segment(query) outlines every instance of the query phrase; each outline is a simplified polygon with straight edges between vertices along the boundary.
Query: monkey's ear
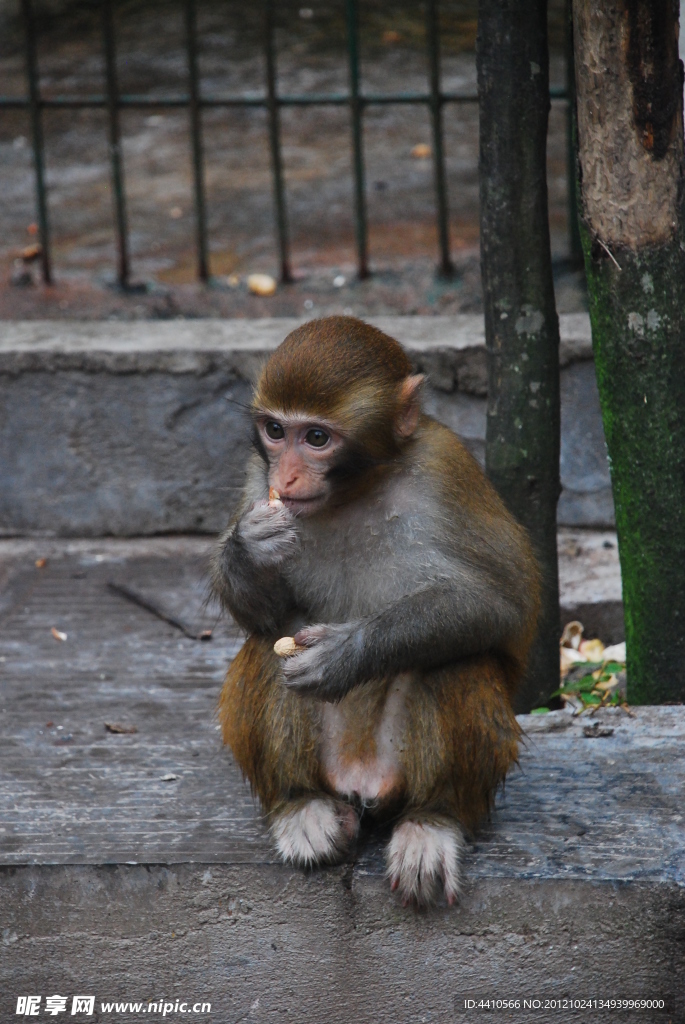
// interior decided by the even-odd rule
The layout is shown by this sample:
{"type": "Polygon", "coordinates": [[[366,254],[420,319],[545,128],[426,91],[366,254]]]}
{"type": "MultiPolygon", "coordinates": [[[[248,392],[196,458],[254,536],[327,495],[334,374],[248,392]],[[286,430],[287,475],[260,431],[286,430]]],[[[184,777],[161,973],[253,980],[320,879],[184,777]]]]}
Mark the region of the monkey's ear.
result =
{"type": "Polygon", "coordinates": [[[394,428],[398,438],[409,438],[417,428],[421,411],[420,402],[420,394],[424,379],[424,375],[420,374],[406,377],[400,388],[398,412],[396,416],[394,428]]]}

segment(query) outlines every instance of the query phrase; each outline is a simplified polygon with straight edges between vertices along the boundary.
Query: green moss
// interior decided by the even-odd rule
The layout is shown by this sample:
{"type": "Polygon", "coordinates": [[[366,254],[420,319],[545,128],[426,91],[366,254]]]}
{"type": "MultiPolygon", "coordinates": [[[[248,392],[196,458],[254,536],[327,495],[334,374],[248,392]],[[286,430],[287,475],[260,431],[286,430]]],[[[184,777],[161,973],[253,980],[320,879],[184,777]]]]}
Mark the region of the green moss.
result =
{"type": "Polygon", "coordinates": [[[685,699],[685,255],[678,240],[636,252],[615,250],[613,254],[621,269],[583,233],[597,376],[611,467],[623,585],[628,663],[628,696],[635,704],[685,699]]]}

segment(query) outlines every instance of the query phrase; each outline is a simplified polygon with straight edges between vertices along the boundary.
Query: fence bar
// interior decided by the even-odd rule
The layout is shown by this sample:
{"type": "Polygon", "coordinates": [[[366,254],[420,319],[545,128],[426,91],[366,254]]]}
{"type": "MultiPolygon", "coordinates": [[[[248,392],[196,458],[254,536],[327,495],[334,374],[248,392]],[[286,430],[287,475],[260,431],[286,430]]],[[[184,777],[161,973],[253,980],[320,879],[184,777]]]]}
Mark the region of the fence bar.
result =
{"type": "Polygon", "coordinates": [[[22,9],[26,35],[26,65],[29,93],[27,104],[30,111],[31,121],[38,221],[41,250],[41,271],[44,284],[52,284],[52,279],[49,244],[49,230],[44,165],[44,144],[43,140],[36,45],[36,31],[31,0],[22,0],[22,9]]]}
{"type": "Polygon", "coordinates": [[[199,79],[198,70],[197,46],[196,11],[195,0],[185,0],[185,15],[187,46],[189,86],[189,106],[193,167],[198,276],[201,281],[206,282],[209,278],[205,195],[204,188],[204,170],[199,79]]]}
{"type": "Polygon", "coordinates": [[[438,13],[436,0],[427,0],[426,9],[426,34],[429,64],[430,84],[430,106],[433,142],[433,164],[434,168],[440,257],[440,271],[443,276],[450,277],[455,273],[450,254],[449,225],[449,215],[443,142],[442,99],[440,91],[440,58],[438,13]]]}
{"type": "Polygon", "coordinates": [[[364,102],[360,95],[359,86],[358,21],[356,0],[346,0],[347,39],[348,45],[350,92],[348,100],[350,106],[352,125],[353,157],[353,166],[355,197],[356,233],[358,264],[358,275],[360,279],[368,278],[367,233],[367,224],[364,173],[362,127],[362,113],[364,102]]]}
{"type": "Polygon", "coordinates": [[[279,103],[276,91],[276,65],[274,41],[274,9],[273,0],[266,0],[265,19],[265,48],[267,83],[267,105],[274,194],[276,212],[278,240],[281,267],[280,276],[283,284],[293,281],[290,267],[288,229],[280,135],[280,118],[279,103]]]}
{"type": "Polygon", "coordinates": [[[109,147],[111,162],[114,208],[118,248],[118,272],[117,277],[120,287],[125,288],[128,284],[130,268],[129,260],[123,168],[120,137],[118,84],[117,79],[112,0],[103,0],[103,38],[106,67],[106,84],[107,88],[106,105],[108,111],[109,131],[109,147]]]}
{"type": "MultiPolygon", "coordinates": [[[[120,94],[118,98],[118,108],[148,109],[181,108],[190,105],[190,96],[183,94],[175,96],[159,97],[130,94],[120,94]]],[[[332,94],[312,94],[302,95],[282,95],[276,97],[277,107],[327,105],[349,106],[350,102],[350,93],[332,94]]],[[[40,109],[53,108],[107,108],[107,96],[95,94],[83,97],[57,96],[39,99],[40,109]]],[[[364,105],[378,105],[431,104],[431,95],[423,93],[401,93],[397,94],[365,94],[360,96],[360,102],[364,105]]],[[[198,100],[199,108],[242,107],[251,108],[268,107],[268,97],[218,97],[205,95],[198,100]]],[[[441,103],[478,103],[478,94],[464,93],[441,93],[441,103]]],[[[0,108],[11,109],[26,109],[30,107],[30,100],[24,98],[0,96],[0,108]]],[[[555,86],[550,92],[550,100],[566,99],[566,91],[555,86]]]]}

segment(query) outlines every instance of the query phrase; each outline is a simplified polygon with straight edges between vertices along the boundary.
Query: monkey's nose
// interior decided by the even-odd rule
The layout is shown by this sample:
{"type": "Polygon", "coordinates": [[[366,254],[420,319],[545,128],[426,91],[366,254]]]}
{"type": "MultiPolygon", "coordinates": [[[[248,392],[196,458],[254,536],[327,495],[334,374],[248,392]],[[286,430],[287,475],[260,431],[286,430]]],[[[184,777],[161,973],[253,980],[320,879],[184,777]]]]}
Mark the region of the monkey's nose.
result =
{"type": "Polygon", "coordinates": [[[296,484],[299,480],[299,468],[295,465],[291,467],[286,466],[281,469],[281,478],[283,482],[283,489],[286,489],[296,484]]]}

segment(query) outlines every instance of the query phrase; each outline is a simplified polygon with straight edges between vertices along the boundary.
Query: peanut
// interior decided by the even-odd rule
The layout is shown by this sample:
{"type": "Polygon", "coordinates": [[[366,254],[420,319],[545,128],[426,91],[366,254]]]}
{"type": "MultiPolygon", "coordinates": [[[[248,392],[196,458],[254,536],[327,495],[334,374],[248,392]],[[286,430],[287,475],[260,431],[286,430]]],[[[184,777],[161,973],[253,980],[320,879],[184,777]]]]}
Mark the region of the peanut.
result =
{"type": "Polygon", "coordinates": [[[276,641],[274,645],[274,652],[280,657],[289,657],[295,654],[304,648],[298,645],[292,637],[283,637],[276,641]]]}

